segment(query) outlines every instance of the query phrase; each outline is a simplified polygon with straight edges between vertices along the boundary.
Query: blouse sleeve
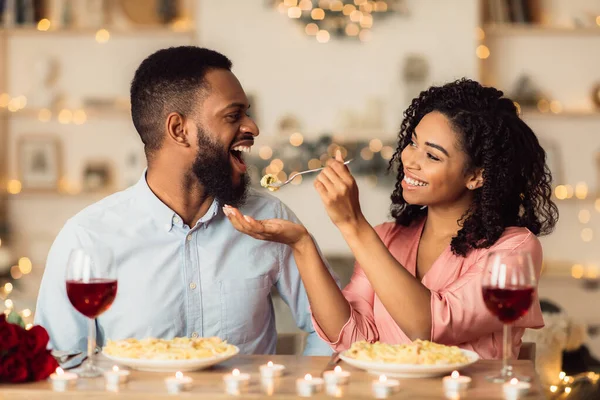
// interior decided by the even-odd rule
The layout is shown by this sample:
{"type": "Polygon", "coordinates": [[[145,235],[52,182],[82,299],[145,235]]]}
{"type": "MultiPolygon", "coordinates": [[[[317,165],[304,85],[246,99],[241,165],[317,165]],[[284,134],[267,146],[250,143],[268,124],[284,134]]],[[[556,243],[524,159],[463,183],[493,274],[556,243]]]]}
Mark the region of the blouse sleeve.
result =
{"type": "MultiPolygon", "coordinates": [[[[350,306],[350,317],[335,340],[329,339],[313,316],[313,324],[318,335],[331,346],[334,351],[342,351],[347,349],[356,341],[364,340],[372,343],[379,340],[379,334],[375,324],[374,313],[374,305],[375,293],[368,279],[359,264],[355,263],[353,274],[349,283],[342,292],[350,306]]],[[[385,237],[389,229],[385,223],[374,228],[380,237],[385,243],[385,237]]]]}
{"type": "MultiPolygon", "coordinates": [[[[432,319],[431,340],[435,342],[451,344],[470,342],[482,336],[502,330],[502,323],[486,308],[482,295],[481,276],[485,266],[486,257],[490,250],[481,253],[475,261],[463,275],[443,291],[431,293],[431,309],[432,319]]],[[[527,235],[520,234],[504,239],[502,243],[497,243],[493,250],[530,251],[537,279],[540,275],[542,263],[542,250],[539,240],[529,231],[527,235]]],[[[543,321],[539,301],[536,294],[533,304],[527,314],[515,323],[516,328],[543,328],[543,321]]]]}

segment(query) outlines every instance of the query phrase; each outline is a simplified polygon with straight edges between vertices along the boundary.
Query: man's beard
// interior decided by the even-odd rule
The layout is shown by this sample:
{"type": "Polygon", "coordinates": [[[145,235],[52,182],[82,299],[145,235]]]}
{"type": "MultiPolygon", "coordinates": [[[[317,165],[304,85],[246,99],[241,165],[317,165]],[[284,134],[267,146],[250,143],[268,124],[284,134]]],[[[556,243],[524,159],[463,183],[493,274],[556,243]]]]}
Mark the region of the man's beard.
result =
{"type": "Polygon", "coordinates": [[[192,166],[192,171],[203,187],[206,195],[216,198],[221,205],[229,205],[235,207],[240,207],[245,203],[249,181],[247,174],[242,174],[240,183],[235,187],[232,181],[233,173],[233,168],[230,161],[230,155],[228,150],[224,150],[222,146],[212,140],[200,126],[198,126],[198,154],[192,166]]]}

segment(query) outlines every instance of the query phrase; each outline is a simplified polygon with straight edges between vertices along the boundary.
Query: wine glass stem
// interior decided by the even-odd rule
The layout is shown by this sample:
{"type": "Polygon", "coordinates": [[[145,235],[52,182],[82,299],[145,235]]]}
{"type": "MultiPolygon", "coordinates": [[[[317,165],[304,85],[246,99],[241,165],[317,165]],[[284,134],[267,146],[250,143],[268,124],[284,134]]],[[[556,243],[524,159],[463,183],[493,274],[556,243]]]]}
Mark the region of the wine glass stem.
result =
{"type": "Polygon", "coordinates": [[[510,324],[505,323],[503,327],[503,359],[502,376],[506,377],[512,375],[512,367],[509,362],[512,355],[512,347],[511,328],[510,324]]]}
{"type": "Polygon", "coordinates": [[[92,369],[93,363],[92,358],[95,352],[96,344],[96,332],[95,319],[89,317],[88,322],[88,335],[87,354],[87,358],[85,362],[85,367],[92,369]]]}

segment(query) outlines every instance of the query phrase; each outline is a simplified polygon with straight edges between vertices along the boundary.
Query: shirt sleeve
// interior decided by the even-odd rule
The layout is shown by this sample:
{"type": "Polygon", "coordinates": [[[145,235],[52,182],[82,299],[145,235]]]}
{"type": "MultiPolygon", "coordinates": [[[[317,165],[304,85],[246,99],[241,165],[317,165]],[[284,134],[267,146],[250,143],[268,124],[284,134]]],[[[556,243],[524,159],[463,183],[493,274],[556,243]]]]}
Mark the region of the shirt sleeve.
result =
{"type": "MultiPolygon", "coordinates": [[[[316,333],[312,322],[307,294],[299,273],[291,248],[286,245],[278,244],[279,248],[280,262],[280,268],[276,286],[283,300],[289,307],[294,317],[297,327],[308,333],[304,351],[304,355],[331,355],[332,351],[328,345],[324,341],[320,339],[316,333]]],[[[280,208],[277,217],[299,223],[300,222],[293,212],[280,202],[280,208]]],[[[339,280],[332,270],[323,256],[317,246],[320,256],[339,287],[340,285],[339,280]]]]}
{"type": "MultiPolygon", "coordinates": [[[[375,293],[366,275],[358,263],[355,263],[353,274],[349,283],[342,292],[350,306],[350,317],[340,332],[339,336],[333,340],[327,336],[313,316],[313,323],[317,332],[321,338],[327,342],[335,351],[340,352],[349,348],[351,344],[357,341],[364,340],[372,343],[379,340],[379,333],[376,326],[374,315],[374,311],[375,293]]],[[[387,224],[376,226],[375,231],[385,243],[385,237],[389,229],[387,224]]]]}
{"type": "MultiPolygon", "coordinates": [[[[443,344],[459,344],[473,341],[483,336],[502,330],[503,324],[486,307],[482,295],[481,275],[485,266],[486,257],[489,253],[488,249],[469,267],[468,271],[443,291],[431,293],[431,309],[432,319],[431,340],[443,344]]],[[[494,247],[494,250],[523,251],[530,251],[537,279],[540,275],[542,263],[542,250],[540,241],[530,232],[527,236],[519,235],[508,239],[494,247]]],[[[528,313],[513,325],[517,328],[541,328],[544,324],[537,294],[528,313]]]]}
{"type": "Polygon", "coordinates": [[[76,225],[69,220],[58,235],[51,248],[47,258],[46,265],[41,283],[37,301],[34,323],[43,326],[48,332],[50,338],[49,347],[58,350],[78,350],[85,351],[87,347],[87,318],[75,310],[67,297],[65,277],[67,263],[71,250],[80,246],[81,236],[76,225]]]}

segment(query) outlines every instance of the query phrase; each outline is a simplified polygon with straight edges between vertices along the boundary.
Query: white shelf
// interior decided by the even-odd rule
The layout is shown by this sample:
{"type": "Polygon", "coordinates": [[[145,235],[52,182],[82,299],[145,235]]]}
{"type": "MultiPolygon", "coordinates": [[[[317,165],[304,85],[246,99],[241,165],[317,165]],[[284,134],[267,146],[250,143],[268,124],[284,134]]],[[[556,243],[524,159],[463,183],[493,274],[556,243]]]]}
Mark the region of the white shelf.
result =
{"type": "Polygon", "coordinates": [[[559,36],[563,35],[582,36],[592,36],[596,35],[600,37],[600,26],[584,27],[568,27],[519,24],[486,24],[483,29],[486,35],[493,36],[514,36],[518,35],[533,36],[559,36]]]}
{"type": "MultiPolygon", "coordinates": [[[[93,119],[118,118],[130,118],[131,114],[129,109],[114,107],[116,108],[82,108],[86,115],[86,120],[93,119]]],[[[9,111],[5,108],[0,108],[0,116],[7,116],[11,118],[16,118],[39,119],[39,114],[42,109],[32,108],[27,108],[27,107],[14,112],[9,111]]],[[[60,110],[51,110],[51,116],[50,121],[57,121],[60,110]]],[[[69,110],[73,112],[74,110],[69,110]]]]}
{"type": "Polygon", "coordinates": [[[547,112],[541,112],[537,109],[523,108],[521,114],[524,118],[532,117],[530,118],[600,118],[600,110],[564,110],[559,113],[547,112]]]}
{"type": "Polygon", "coordinates": [[[41,31],[34,27],[19,27],[4,29],[0,29],[0,36],[10,37],[33,36],[37,38],[45,36],[86,36],[95,37],[96,33],[101,29],[106,29],[111,35],[120,36],[152,36],[175,35],[187,36],[195,34],[195,31],[190,29],[179,29],[168,26],[159,26],[155,27],[147,26],[142,26],[123,28],[106,26],[99,28],[67,28],[53,29],[46,31],[41,31]]]}

